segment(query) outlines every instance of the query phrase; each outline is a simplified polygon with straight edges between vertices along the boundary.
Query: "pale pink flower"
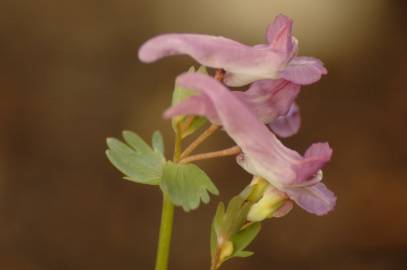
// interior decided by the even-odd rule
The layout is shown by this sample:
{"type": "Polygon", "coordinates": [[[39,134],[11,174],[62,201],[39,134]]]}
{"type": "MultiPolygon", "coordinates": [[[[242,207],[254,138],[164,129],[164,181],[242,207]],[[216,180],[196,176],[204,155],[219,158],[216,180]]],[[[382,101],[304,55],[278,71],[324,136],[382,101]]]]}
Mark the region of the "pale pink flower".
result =
{"type": "Polygon", "coordinates": [[[160,35],[149,40],[143,44],[139,51],[139,57],[141,61],[149,63],[170,55],[178,55],[185,54],[190,56],[202,65],[214,68],[220,68],[226,70],[225,83],[230,86],[242,86],[258,80],[271,79],[285,79],[294,83],[302,85],[310,84],[319,80],[327,71],[320,60],[312,57],[297,57],[298,47],[298,42],[292,35],[292,29],[293,21],[289,18],[280,14],[268,28],[266,34],[267,44],[261,44],[253,46],[248,46],[232,40],[222,37],[197,34],[166,34],[160,35]]]}
{"type": "MultiPolygon", "coordinates": [[[[237,157],[238,164],[247,171],[255,176],[262,177],[279,190],[285,193],[291,199],[307,211],[319,215],[325,214],[334,208],[336,201],[335,195],[322,183],[322,173],[321,169],[331,158],[332,150],[327,143],[317,143],[310,146],[303,156],[296,152],[284,146],[278,139],[259,119],[255,112],[249,105],[219,82],[207,75],[190,73],[186,73],[177,77],[177,84],[188,89],[194,89],[204,97],[195,101],[196,109],[194,114],[206,116],[209,120],[222,125],[223,128],[242,150],[242,154],[237,157]]],[[[179,115],[185,115],[191,113],[185,108],[185,112],[177,105],[164,113],[165,117],[169,118],[179,115]]]]}

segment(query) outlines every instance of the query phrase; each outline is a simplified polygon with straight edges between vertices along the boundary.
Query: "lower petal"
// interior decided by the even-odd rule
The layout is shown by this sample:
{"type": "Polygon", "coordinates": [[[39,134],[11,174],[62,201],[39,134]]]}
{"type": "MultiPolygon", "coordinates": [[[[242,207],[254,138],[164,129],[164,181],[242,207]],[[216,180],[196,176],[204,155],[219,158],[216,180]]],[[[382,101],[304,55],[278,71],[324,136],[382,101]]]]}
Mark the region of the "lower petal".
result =
{"type": "Polygon", "coordinates": [[[309,212],[318,215],[324,215],[333,210],[336,204],[336,198],[335,194],[331,191],[322,183],[317,184],[309,187],[297,188],[289,188],[285,191],[289,197],[297,203],[300,207],[309,212]]]}
{"type": "Polygon", "coordinates": [[[293,103],[290,109],[286,115],[278,117],[269,124],[269,126],[275,134],[276,133],[279,137],[286,138],[296,134],[299,130],[301,125],[301,119],[298,106],[294,103],[293,103]]]}
{"type": "Polygon", "coordinates": [[[280,116],[285,116],[289,113],[293,103],[300,91],[300,85],[291,83],[291,82],[284,80],[262,80],[254,82],[246,92],[244,92],[247,100],[250,106],[256,113],[261,121],[262,121],[266,124],[270,123],[280,116]]]}

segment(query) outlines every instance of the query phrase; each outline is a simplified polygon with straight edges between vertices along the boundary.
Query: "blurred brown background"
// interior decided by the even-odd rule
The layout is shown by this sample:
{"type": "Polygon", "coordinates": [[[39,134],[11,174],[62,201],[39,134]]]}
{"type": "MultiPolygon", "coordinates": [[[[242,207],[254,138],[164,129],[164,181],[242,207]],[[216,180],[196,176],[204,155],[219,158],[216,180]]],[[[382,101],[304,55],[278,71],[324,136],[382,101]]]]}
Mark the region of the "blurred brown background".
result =
{"type": "MultiPolygon", "coordinates": [[[[84,0],[80,1],[56,0],[1,0],[0,8],[0,269],[9,270],[153,269],[161,203],[161,197],[156,188],[138,185],[122,180],[120,174],[109,164],[104,154],[106,137],[119,136],[122,129],[134,130],[146,138],[158,127],[165,134],[168,151],[171,147],[172,137],[169,123],[161,118],[162,112],[169,104],[174,77],[195,62],[186,57],[169,58],[151,65],[141,64],[137,58],[138,46],[148,38],[161,32],[195,32],[222,35],[251,44],[262,43],[266,26],[280,12],[295,19],[295,35],[300,39],[300,54],[321,57],[330,72],[317,84],[304,88],[300,96],[303,124],[301,132],[285,142],[301,152],[314,141],[328,140],[334,148],[334,158],[325,171],[325,183],[338,194],[337,210],[324,217],[316,217],[297,208],[283,219],[268,221],[250,250],[257,252],[253,258],[229,261],[222,269],[314,269],[381,269],[407,269],[407,149],[405,141],[407,134],[407,92],[405,86],[407,68],[406,1],[376,0],[291,0],[215,1],[167,0],[84,0]]],[[[174,269],[209,269],[209,225],[218,200],[226,201],[248,184],[249,178],[230,158],[221,162],[207,161],[200,163],[221,189],[221,196],[189,215],[177,210],[170,266],[174,269]]],[[[232,143],[226,136],[219,134],[206,143],[208,148],[218,149],[232,143]]]]}

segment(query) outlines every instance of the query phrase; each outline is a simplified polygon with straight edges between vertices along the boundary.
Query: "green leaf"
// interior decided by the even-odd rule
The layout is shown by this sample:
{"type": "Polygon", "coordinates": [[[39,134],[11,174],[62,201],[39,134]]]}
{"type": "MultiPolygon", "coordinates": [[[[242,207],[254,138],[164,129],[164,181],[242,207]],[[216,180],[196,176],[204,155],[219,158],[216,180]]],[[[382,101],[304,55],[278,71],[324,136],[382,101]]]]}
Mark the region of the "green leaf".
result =
{"type": "Polygon", "coordinates": [[[130,180],[138,183],[154,185],[159,184],[162,173],[163,165],[165,161],[161,153],[155,151],[136,134],[129,131],[124,131],[123,136],[126,144],[114,138],[108,138],[107,140],[108,150],[106,150],[106,154],[111,163],[120,171],[125,174],[124,179],[130,180]]]}
{"type": "Polygon", "coordinates": [[[124,139],[127,144],[133,148],[136,152],[141,153],[150,153],[152,150],[150,146],[138,135],[130,131],[123,131],[122,134],[124,139]]]}
{"type": "Polygon", "coordinates": [[[261,227],[260,223],[253,223],[233,236],[232,240],[234,247],[234,252],[231,256],[235,256],[240,252],[241,252],[253,241],[260,231],[261,227]]]}
{"type": "MultiPolygon", "coordinates": [[[[205,124],[207,123],[207,119],[205,117],[197,116],[193,117],[191,122],[187,123],[188,118],[184,116],[178,116],[173,118],[172,123],[173,128],[176,133],[178,131],[177,126],[187,125],[188,123],[188,127],[182,132],[182,139],[193,133],[205,124]]],[[[172,101],[172,105],[175,105],[183,101],[192,96],[197,95],[196,91],[190,89],[184,88],[176,84],[173,92],[172,101]]],[[[193,73],[195,72],[204,74],[208,74],[206,67],[202,66],[196,71],[193,66],[187,71],[193,73]]]]}
{"type": "Polygon", "coordinates": [[[153,149],[157,152],[162,153],[160,154],[164,155],[164,143],[162,135],[159,131],[155,131],[152,136],[152,143],[153,149]]]}
{"type": "Polygon", "coordinates": [[[164,166],[160,185],[162,190],[168,194],[171,200],[175,205],[180,206],[186,211],[194,210],[199,207],[201,201],[205,203],[209,202],[209,192],[215,195],[219,194],[218,190],[206,173],[194,164],[178,164],[168,161],[164,166]]]}

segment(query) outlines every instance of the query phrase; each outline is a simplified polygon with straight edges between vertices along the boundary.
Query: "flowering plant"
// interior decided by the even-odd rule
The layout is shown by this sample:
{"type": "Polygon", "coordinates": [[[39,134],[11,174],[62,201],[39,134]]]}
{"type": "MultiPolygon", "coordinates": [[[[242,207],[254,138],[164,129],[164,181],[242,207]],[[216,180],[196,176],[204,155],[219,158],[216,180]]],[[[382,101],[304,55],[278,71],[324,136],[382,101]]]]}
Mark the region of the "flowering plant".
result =
{"type": "Polygon", "coordinates": [[[322,182],[322,169],[331,158],[332,150],[327,143],[313,143],[303,155],[284,146],[278,137],[283,138],[296,134],[300,127],[299,109],[295,102],[302,86],[316,82],[327,72],[321,61],[314,57],[297,57],[298,41],[292,35],[292,19],[279,14],[267,30],[267,43],[254,46],[247,46],[226,38],[194,34],[164,34],[151,39],[139,49],[139,59],[144,62],[152,62],[167,56],[182,54],[189,55],[202,65],[197,71],[193,68],[177,77],[171,106],[164,112],[164,117],[171,120],[175,135],[175,146],[172,160],[167,160],[162,137],[158,131],[152,135],[152,147],[136,134],[129,131],[123,132],[124,142],[111,138],[107,140],[108,149],[106,153],[112,164],[125,175],[125,179],[138,183],[158,186],[163,194],[162,218],[155,270],[167,270],[174,212],[174,206],[182,207],[186,212],[197,209],[201,202],[206,203],[210,202],[210,194],[218,195],[219,191],[208,175],[194,163],[199,160],[235,156],[238,164],[253,177],[241,193],[231,199],[226,207],[220,202],[214,217],[211,230],[211,270],[219,269],[224,262],[234,257],[247,257],[254,253],[245,250],[258,234],[263,220],[288,214],[295,204],[312,214],[325,215],[335,207],[336,197],[322,182]],[[196,154],[191,153],[210,136],[221,129],[235,142],[234,146],[219,151],[196,154]],[[184,139],[200,130],[208,121],[210,125],[186,148],[181,147],[184,139]],[[246,91],[237,91],[230,88],[249,85],[246,91]],[[208,74],[207,67],[216,69],[213,77],[208,74]]]}

